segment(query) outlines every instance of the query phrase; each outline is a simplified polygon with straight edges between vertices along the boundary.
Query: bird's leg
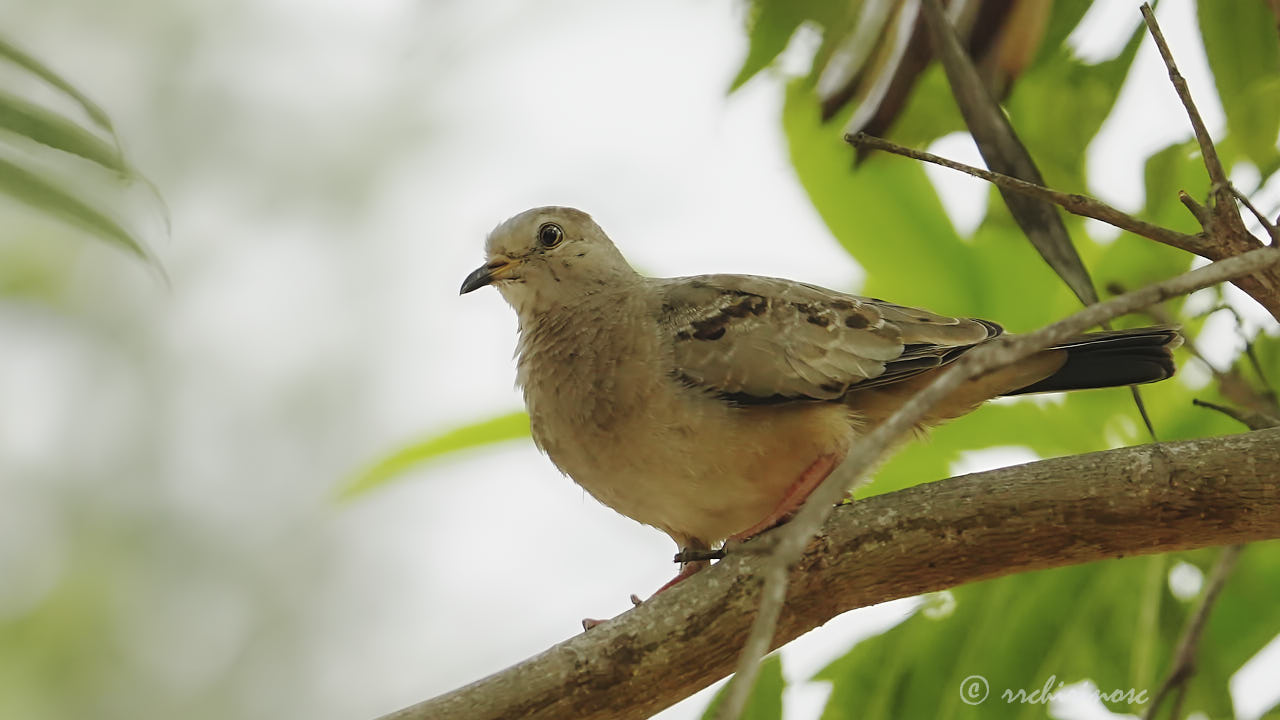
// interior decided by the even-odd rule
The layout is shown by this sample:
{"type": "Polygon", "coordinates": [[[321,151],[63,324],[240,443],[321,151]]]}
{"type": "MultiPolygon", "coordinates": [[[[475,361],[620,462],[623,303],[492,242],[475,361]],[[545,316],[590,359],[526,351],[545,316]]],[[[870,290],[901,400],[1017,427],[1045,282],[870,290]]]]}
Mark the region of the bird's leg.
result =
{"type": "MultiPolygon", "coordinates": [[[[800,508],[810,495],[837,466],[837,455],[821,455],[805,470],[789,488],[773,511],[765,518],[751,527],[729,537],[725,543],[736,543],[745,541],[789,519],[800,508]]],[[[700,559],[681,563],[681,568],[677,576],[660,587],[651,597],[655,597],[690,576],[709,566],[710,560],[700,559]]],[[[700,541],[690,540],[683,544],[676,560],[686,555],[705,555],[709,547],[700,541]]],[[[588,618],[582,621],[584,630],[588,630],[606,621],[588,618]]],[[[632,602],[638,606],[641,602],[632,594],[632,602]]]]}
{"type": "Polygon", "coordinates": [[[653,593],[653,597],[672,587],[684,579],[709,566],[710,562],[706,560],[698,560],[700,561],[687,562],[681,563],[681,568],[678,574],[672,579],[666,583],[653,593]]]}
{"type": "MultiPolygon", "coordinates": [[[[789,519],[800,508],[810,495],[837,466],[837,455],[821,455],[805,470],[789,488],[773,511],[765,518],[751,527],[728,538],[725,543],[745,541],[789,519]]],[[[702,559],[682,563],[678,575],[660,587],[651,597],[655,597],[690,576],[709,566],[710,560],[702,559]]],[[[700,541],[690,540],[683,544],[677,558],[690,554],[703,554],[710,548],[700,541]]],[[[583,619],[584,630],[602,624],[603,620],[583,619]]],[[[633,594],[633,603],[640,604],[633,594]]]]}
{"type": "Polygon", "coordinates": [[[775,509],[765,518],[749,528],[729,537],[725,543],[742,542],[790,519],[810,495],[835,468],[837,464],[837,456],[828,454],[820,456],[805,470],[789,488],[775,509]]]}

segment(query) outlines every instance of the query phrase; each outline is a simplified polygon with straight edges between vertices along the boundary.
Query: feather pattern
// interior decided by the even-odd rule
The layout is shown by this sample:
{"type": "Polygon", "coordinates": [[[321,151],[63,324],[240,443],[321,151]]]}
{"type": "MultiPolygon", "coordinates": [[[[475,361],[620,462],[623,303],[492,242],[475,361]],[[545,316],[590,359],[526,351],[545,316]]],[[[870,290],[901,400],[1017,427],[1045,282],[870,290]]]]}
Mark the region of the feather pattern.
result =
{"type": "Polygon", "coordinates": [[[837,400],[853,388],[894,382],[954,360],[963,351],[1003,332],[998,325],[982,320],[952,317],[791,281],[745,275],[708,275],[654,280],[662,300],[658,326],[672,347],[675,376],[683,383],[747,404],[793,400],[837,400]]]}

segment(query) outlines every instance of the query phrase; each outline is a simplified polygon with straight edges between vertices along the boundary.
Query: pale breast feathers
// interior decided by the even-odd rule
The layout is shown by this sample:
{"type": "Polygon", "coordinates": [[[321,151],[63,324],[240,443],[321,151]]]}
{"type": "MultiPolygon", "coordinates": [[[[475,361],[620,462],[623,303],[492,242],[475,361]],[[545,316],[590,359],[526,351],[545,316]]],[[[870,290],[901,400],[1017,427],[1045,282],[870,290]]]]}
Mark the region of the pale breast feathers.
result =
{"type": "Polygon", "coordinates": [[[967,349],[1002,332],[999,326],[985,321],[950,317],[785,280],[735,275],[714,275],[658,280],[661,297],[660,328],[672,344],[675,377],[682,382],[745,404],[793,399],[833,400],[842,397],[853,386],[863,387],[897,381],[949,362],[967,349]]]}

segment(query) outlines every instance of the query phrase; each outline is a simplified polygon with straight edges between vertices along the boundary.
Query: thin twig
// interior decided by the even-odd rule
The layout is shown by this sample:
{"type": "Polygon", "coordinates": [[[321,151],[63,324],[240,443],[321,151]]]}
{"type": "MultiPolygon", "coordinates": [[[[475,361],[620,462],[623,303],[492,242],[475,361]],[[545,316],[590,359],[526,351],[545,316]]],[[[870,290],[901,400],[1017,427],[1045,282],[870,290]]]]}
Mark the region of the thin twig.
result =
{"type": "MultiPolygon", "coordinates": [[[[1200,148],[1203,162],[1210,179],[1208,212],[1194,204],[1184,195],[1179,197],[1195,215],[1205,231],[1206,251],[1198,254],[1214,259],[1235,255],[1266,244],[1250,233],[1245,225],[1236,196],[1215,147],[1192,98],[1185,80],[1177,68],[1171,52],[1149,4],[1144,3],[1141,8],[1144,19],[1168,71],[1171,82],[1185,109],[1200,148]]],[[[1280,273],[1273,271],[1241,279],[1236,283],[1280,321],[1280,273]]]]}
{"type": "Polygon", "coordinates": [[[882,150],[921,161],[939,165],[983,179],[999,187],[1039,198],[1058,205],[1071,214],[1095,219],[1151,240],[1202,256],[1207,244],[1202,235],[1188,235],[1141,220],[1091,197],[1075,193],[1065,193],[1009,176],[964,164],[926,152],[905,147],[889,141],[862,133],[845,136],[845,141],[855,146],[882,150]]]}
{"type": "Polygon", "coordinates": [[[1178,194],[1178,199],[1188,210],[1202,227],[1207,227],[1211,225],[1212,221],[1212,217],[1208,209],[1202,205],[1192,197],[1185,190],[1180,190],[1178,194]]]}
{"type": "Polygon", "coordinates": [[[1253,214],[1255,218],[1267,233],[1271,240],[1271,245],[1275,246],[1280,236],[1280,231],[1274,223],[1256,207],[1253,204],[1246,194],[1242,192],[1232,184],[1229,189],[1239,201],[1253,214]]]}
{"type": "Polygon", "coordinates": [[[1229,186],[1229,180],[1216,150],[1214,143],[1192,98],[1185,79],[1178,70],[1170,49],[1156,20],[1150,4],[1142,3],[1141,10],[1149,30],[1167,69],[1172,84],[1185,109],[1201,150],[1203,160],[1211,182],[1215,186],[1220,185],[1224,188],[1229,186]]]}
{"type": "Polygon", "coordinates": [[[1254,430],[1272,427],[1280,426],[1280,420],[1267,414],[1251,410],[1234,408],[1197,399],[1192,399],[1192,405],[1214,410],[1227,416],[1254,430]]]}
{"type": "MultiPolygon", "coordinates": [[[[1076,335],[1103,322],[1176,296],[1183,295],[1280,263],[1280,248],[1260,248],[1096,304],[1032,333],[1001,336],[968,352],[886,419],[854,442],[841,466],[815,489],[793,519],[766,537],[775,545],[765,565],[761,605],[736,666],[739,674],[731,681],[722,709],[744,706],[760,662],[774,635],[786,593],[787,569],[800,558],[804,548],[850,485],[869,468],[874,467],[896,440],[912,430],[933,407],[971,378],[1009,364],[1076,335]]],[[[739,716],[721,712],[717,717],[735,719],[739,716]]]]}
{"type": "Polygon", "coordinates": [[[1230,575],[1244,546],[1232,545],[1222,549],[1212,569],[1201,601],[1195,612],[1190,618],[1180,638],[1174,656],[1174,661],[1165,679],[1152,698],[1143,715],[1143,720],[1152,720],[1168,693],[1176,687],[1179,691],[1179,698],[1170,717],[1176,720],[1181,704],[1181,696],[1185,691],[1186,683],[1194,673],[1195,653],[1205,625],[1218,596],[1230,575]]]}
{"type": "Polygon", "coordinates": [[[1204,312],[1199,316],[1204,317],[1220,311],[1228,312],[1233,318],[1235,322],[1237,334],[1244,346],[1244,354],[1262,387],[1262,390],[1252,389],[1253,393],[1262,406],[1280,412],[1280,408],[1276,402],[1276,394],[1257,355],[1254,342],[1245,331],[1245,323],[1244,319],[1238,310],[1230,304],[1223,303],[1204,312]]]}
{"type": "Polygon", "coordinates": [[[785,602],[788,586],[788,576],[791,563],[776,562],[774,555],[763,569],[763,582],[758,613],[742,649],[723,702],[716,714],[716,720],[738,720],[742,715],[759,671],[760,662],[768,652],[785,602]]]}

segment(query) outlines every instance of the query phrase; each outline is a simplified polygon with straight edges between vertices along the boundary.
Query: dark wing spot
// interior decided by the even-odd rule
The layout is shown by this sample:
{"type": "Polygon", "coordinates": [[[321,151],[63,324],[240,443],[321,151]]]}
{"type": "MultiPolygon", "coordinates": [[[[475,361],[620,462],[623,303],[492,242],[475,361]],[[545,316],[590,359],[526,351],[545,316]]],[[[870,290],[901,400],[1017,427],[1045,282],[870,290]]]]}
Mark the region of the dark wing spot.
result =
{"type": "MultiPolygon", "coordinates": [[[[677,335],[677,339],[685,339],[689,337],[702,340],[715,340],[723,337],[729,324],[736,318],[742,318],[752,315],[762,315],[768,310],[769,300],[761,296],[747,293],[736,295],[742,299],[715,311],[707,317],[692,321],[690,325],[691,330],[680,331],[677,335]]],[[[662,312],[670,312],[674,309],[664,305],[662,312]]]]}
{"type": "Polygon", "coordinates": [[[870,326],[870,322],[868,318],[862,314],[854,313],[845,318],[844,324],[848,327],[854,329],[864,329],[870,326]]]}
{"type": "Polygon", "coordinates": [[[807,322],[825,328],[831,326],[831,320],[825,316],[821,315],[808,315],[806,318],[807,322]]]}
{"type": "Polygon", "coordinates": [[[721,324],[720,326],[700,328],[693,333],[692,337],[701,340],[717,340],[724,336],[725,332],[725,327],[721,324]]]}
{"type": "Polygon", "coordinates": [[[723,337],[729,318],[722,314],[718,313],[708,318],[692,321],[691,326],[693,331],[691,335],[693,338],[701,340],[715,340],[723,337]]]}
{"type": "Polygon", "coordinates": [[[840,393],[845,390],[845,386],[842,384],[834,382],[820,384],[820,389],[829,393],[840,393]]]}
{"type": "Polygon", "coordinates": [[[758,316],[764,314],[767,310],[769,302],[766,298],[755,295],[747,295],[737,302],[727,306],[719,312],[727,317],[742,318],[752,314],[758,316]]]}

